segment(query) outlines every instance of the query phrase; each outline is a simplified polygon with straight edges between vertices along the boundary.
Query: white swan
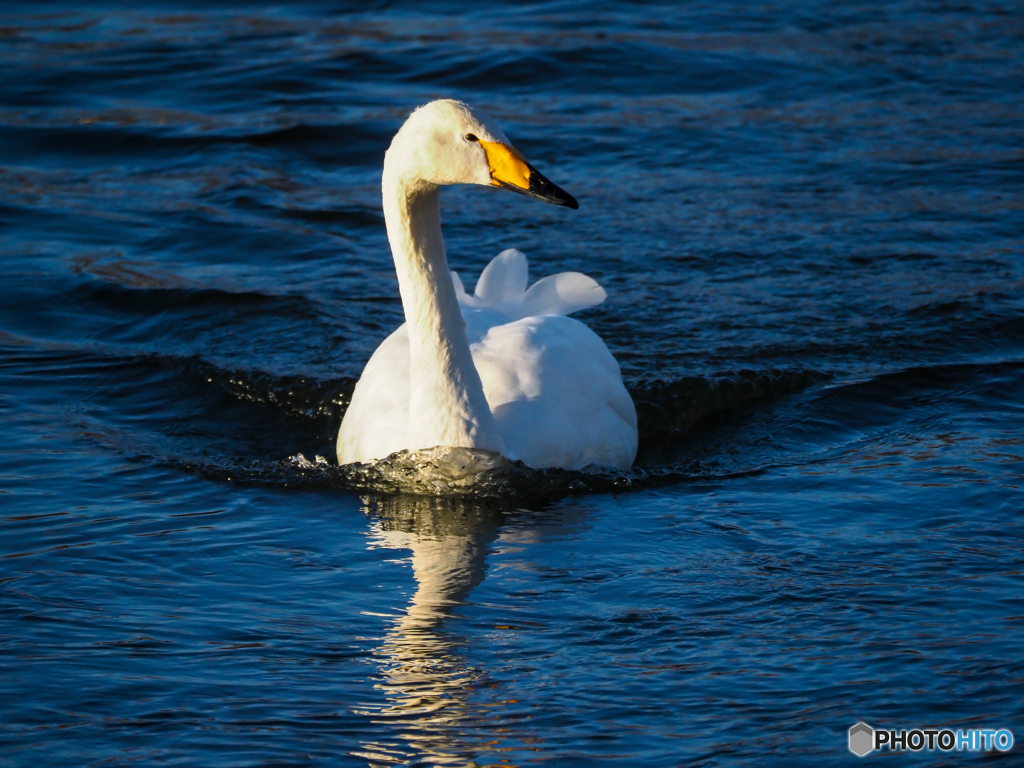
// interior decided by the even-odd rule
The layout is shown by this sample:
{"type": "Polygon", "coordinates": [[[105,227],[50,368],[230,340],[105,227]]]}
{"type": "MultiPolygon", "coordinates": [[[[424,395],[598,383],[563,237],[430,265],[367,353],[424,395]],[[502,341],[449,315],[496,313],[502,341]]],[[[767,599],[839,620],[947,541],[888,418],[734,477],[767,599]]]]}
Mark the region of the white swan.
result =
{"type": "Polygon", "coordinates": [[[494,452],[536,468],[630,467],[637,449],[636,414],[615,360],[597,334],[565,314],[601,303],[607,294],[593,279],[575,272],[546,277],[527,290],[527,259],[517,251],[504,251],[484,269],[473,296],[467,296],[457,275],[449,274],[440,224],[439,187],[446,184],[467,183],[504,187],[550,203],[577,208],[576,200],[534,170],[491,120],[462,102],[441,99],[416,109],[395,136],[385,158],[382,184],[385,221],[397,272],[406,321],[380,345],[365,367],[337,436],[338,463],[369,462],[409,448],[460,447],[494,452]]]}

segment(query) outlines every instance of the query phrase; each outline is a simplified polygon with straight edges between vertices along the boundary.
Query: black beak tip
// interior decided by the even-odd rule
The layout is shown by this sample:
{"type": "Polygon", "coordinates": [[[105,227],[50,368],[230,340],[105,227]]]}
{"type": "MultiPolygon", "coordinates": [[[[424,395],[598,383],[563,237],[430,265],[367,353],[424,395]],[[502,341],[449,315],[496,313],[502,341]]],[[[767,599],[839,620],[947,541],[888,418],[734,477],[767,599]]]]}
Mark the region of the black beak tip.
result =
{"type": "Polygon", "coordinates": [[[524,195],[552,204],[576,210],[580,207],[577,200],[570,194],[551,182],[529,165],[531,171],[528,190],[501,180],[496,180],[497,185],[514,192],[524,195]]]}
{"type": "Polygon", "coordinates": [[[530,166],[530,181],[528,194],[540,200],[575,210],[579,208],[578,202],[573,196],[550,181],[530,166]]]}

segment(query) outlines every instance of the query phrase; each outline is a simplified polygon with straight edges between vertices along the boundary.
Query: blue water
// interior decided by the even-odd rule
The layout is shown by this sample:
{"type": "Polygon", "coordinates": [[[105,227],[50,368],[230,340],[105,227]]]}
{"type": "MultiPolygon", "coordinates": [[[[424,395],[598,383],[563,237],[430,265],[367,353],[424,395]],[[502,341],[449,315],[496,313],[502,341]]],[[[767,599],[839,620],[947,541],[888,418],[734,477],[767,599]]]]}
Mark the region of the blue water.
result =
{"type": "MultiPolygon", "coordinates": [[[[860,719],[880,728],[1009,727],[1019,742],[1000,764],[1024,764],[1024,16],[1018,3],[487,3],[148,4],[100,2],[0,5],[0,766],[809,765],[853,762],[845,731],[860,719]],[[617,356],[641,418],[641,452],[630,474],[586,477],[551,473],[482,499],[393,496],[336,468],[301,463],[331,449],[353,385],[373,349],[403,318],[378,200],[382,153],[409,110],[435,97],[459,97],[490,113],[537,168],[580,200],[575,212],[494,190],[447,188],[441,199],[450,261],[469,283],[500,249],[520,247],[536,276],[577,269],[601,281],[610,299],[581,315],[617,356]]],[[[896,758],[916,764],[961,765],[968,755],[936,753],[896,758]]]]}

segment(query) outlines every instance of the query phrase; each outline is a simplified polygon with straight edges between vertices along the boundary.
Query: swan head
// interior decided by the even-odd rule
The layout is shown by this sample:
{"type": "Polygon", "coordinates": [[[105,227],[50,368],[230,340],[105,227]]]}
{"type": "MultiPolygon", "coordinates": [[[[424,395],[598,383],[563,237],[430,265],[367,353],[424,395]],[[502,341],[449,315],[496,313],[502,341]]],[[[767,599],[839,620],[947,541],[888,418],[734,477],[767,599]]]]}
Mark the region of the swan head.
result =
{"type": "Polygon", "coordinates": [[[418,182],[434,186],[467,183],[500,187],[550,203],[577,209],[579,204],[572,196],[548,180],[529,164],[492,119],[463,102],[445,99],[431,102],[415,110],[396,135],[385,157],[385,175],[399,176],[410,182],[418,182]]]}

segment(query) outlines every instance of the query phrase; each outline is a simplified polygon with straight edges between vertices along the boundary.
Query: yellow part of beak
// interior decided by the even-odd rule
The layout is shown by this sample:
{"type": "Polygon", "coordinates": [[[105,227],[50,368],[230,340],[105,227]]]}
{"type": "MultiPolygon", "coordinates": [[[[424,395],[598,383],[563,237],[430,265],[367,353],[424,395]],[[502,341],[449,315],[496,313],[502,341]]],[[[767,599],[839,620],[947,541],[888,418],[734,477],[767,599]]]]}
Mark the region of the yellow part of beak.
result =
{"type": "Polygon", "coordinates": [[[527,191],[530,187],[531,170],[524,157],[514,147],[500,143],[480,140],[487,156],[493,186],[511,185],[527,191]]]}

